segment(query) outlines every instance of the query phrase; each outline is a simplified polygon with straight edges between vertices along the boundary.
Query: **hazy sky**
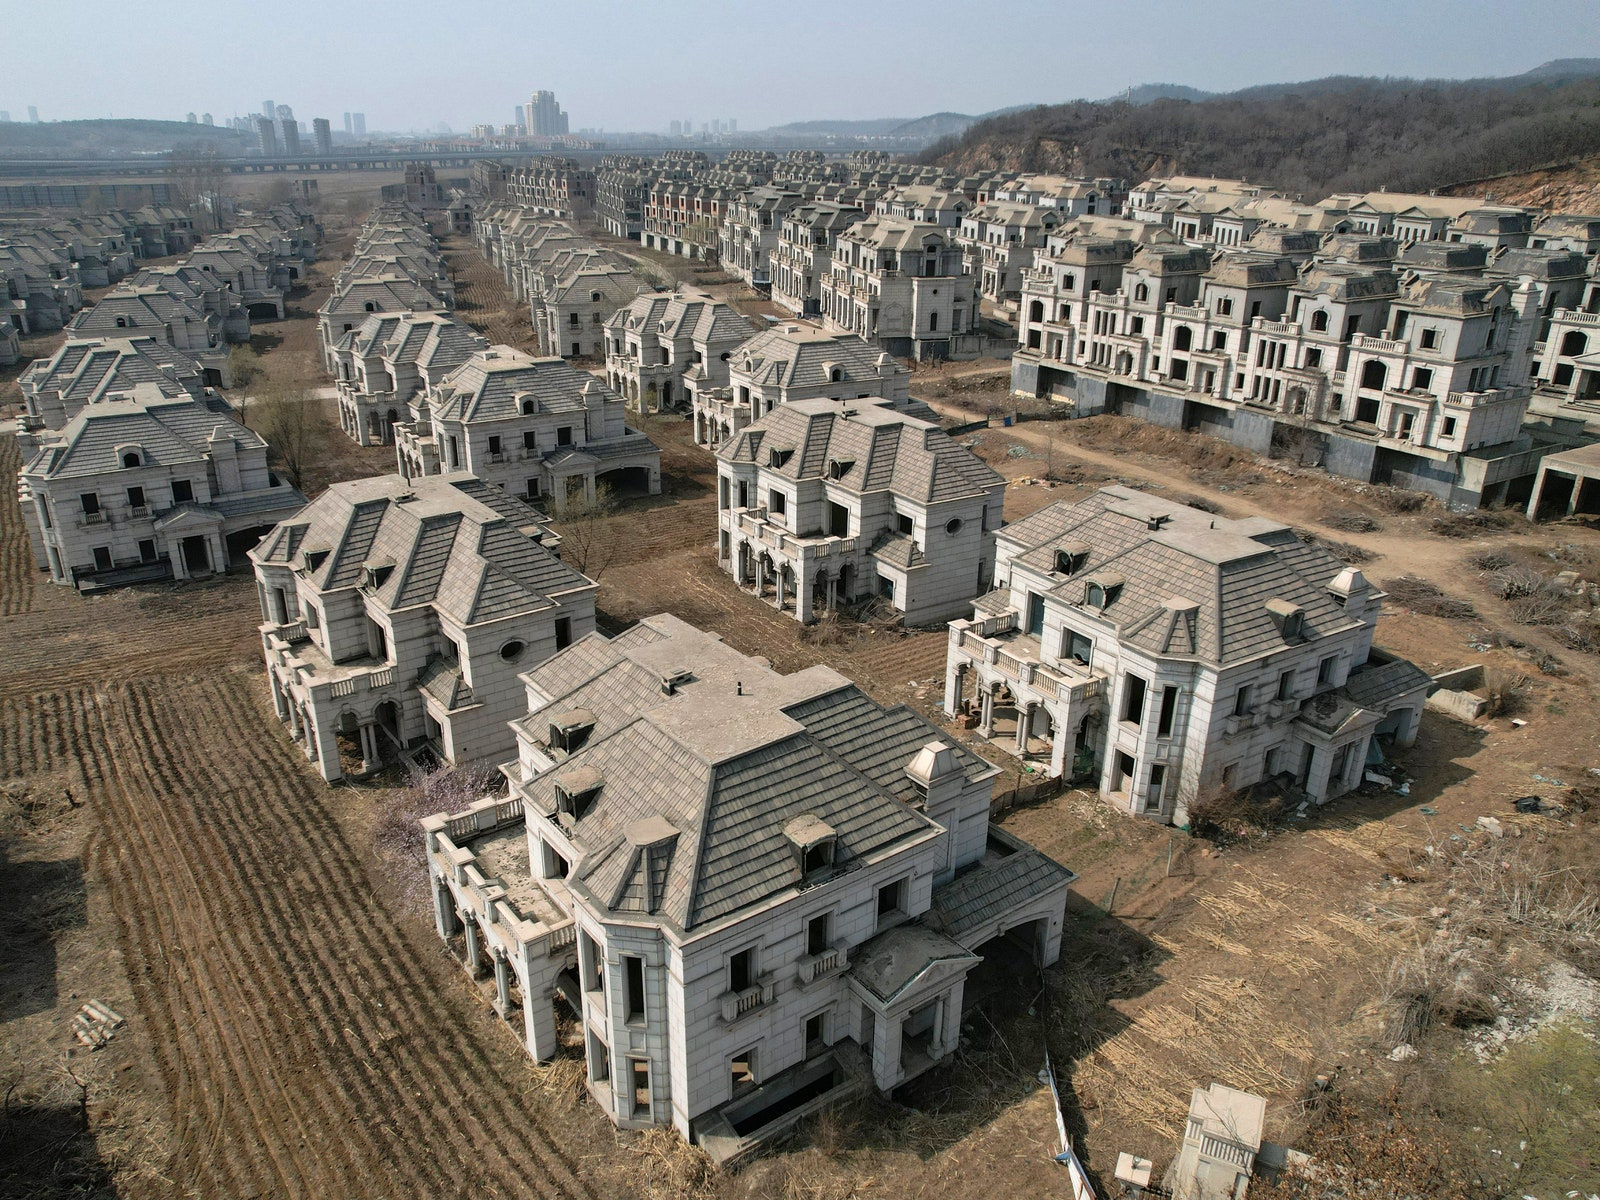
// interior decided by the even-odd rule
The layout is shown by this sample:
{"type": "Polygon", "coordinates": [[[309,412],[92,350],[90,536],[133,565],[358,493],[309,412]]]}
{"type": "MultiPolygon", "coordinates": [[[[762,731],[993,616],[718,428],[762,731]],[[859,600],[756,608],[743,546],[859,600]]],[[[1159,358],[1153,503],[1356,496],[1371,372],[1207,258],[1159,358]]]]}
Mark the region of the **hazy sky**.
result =
{"type": "Polygon", "coordinates": [[[943,110],[978,113],[1009,105],[1102,97],[1143,82],[1177,82],[1214,90],[1340,74],[1458,77],[1520,73],[1552,58],[1600,55],[1600,5],[1588,0],[1140,0],[878,3],[873,0],[570,0],[561,4],[475,0],[206,0],[0,0],[0,107],[21,120],[32,103],[46,120],[103,116],[181,119],[189,109],[223,118],[257,110],[264,98],[291,105],[300,120],[364,110],[371,130],[506,123],[534,87],[550,88],[570,114],[572,127],[664,131],[670,119],[736,118],[742,130],[802,119],[916,116],[943,110]]]}

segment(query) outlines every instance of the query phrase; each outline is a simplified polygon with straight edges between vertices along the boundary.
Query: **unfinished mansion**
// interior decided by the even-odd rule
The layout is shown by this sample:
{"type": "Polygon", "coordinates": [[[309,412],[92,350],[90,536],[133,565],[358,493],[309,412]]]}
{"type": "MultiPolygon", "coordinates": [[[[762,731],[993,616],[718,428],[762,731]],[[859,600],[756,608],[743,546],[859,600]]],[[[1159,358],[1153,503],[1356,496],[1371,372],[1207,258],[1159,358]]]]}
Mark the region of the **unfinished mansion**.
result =
{"type": "Polygon", "coordinates": [[[1542,456],[1583,442],[1599,410],[1595,372],[1582,360],[1600,303],[1600,287],[1590,277],[1600,222],[1487,205],[1478,200],[1402,195],[1332,196],[1317,206],[1294,203],[1230,180],[1152,180],[1132,191],[1124,219],[1084,218],[1051,232],[1023,275],[1013,390],[1072,404],[1078,416],[1112,412],[1223,438],[1248,449],[1320,464],[1335,475],[1426,492],[1457,508],[1525,499],[1542,456]]]}

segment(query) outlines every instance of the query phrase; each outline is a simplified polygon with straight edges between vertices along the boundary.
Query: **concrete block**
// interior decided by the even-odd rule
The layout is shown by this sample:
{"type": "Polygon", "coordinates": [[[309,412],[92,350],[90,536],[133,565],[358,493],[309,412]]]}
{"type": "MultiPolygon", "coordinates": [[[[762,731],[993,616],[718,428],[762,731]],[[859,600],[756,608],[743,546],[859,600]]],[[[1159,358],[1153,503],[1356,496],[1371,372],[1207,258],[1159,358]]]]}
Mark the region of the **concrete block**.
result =
{"type": "Polygon", "coordinates": [[[1426,701],[1427,708],[1470,723],[1482,717],[1487,707],[1487,700],[1483,697],[1471,692],[1448,689],[1440,689],[1429,696],[1426,701]]]}

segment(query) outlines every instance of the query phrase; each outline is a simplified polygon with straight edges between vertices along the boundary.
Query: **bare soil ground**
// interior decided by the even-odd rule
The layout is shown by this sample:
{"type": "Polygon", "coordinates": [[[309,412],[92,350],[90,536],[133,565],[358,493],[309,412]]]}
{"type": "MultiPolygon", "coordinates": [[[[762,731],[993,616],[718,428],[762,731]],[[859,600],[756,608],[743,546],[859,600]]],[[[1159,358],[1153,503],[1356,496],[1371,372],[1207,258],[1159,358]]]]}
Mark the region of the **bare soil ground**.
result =
{"type": "MultiPolygon", "coordinates": [[[[1320,1072],[1369,1114],[1391,1084],[1431,1098],[1458,1042],[1450,1029],[1419,1040],[1416,1062],[1388,1062],[1388,968],[1455,912],[1457,876],[1418,866],[1428,846],[1478,845],[1477,816],[1499,816],[1510,846],[1560,845],[1593,861],[1593,826],[1562,816],[1517,816],[1509,801],[1530,793],[1558,799],[1600,761],[1600,727],[1592,713],[1598,661],[1521,625],[1466,559],[1497,548],[1522,561],[1593,571],[1600,537],[1583,525],[1489,527],[1466,539],[1439,537],[1430,512],[1390,513],[1382,494],[1254,461],[1192,439],[1179,446],[1131,423],[1101,420],[984,430],[966,437],[1009,478],[1008,518],[1118,478],[1242,513],[1285,519],[1363,552],[1373,579],[1412,575],[1475,605],[1477,623],[1392,611],[1379,639],[1431,669],[1477,662],[1527,678],[1522,716],[1462,725],[1428,714],[1418,746],[1401,756],[1411,792],[1363,794],[1273,835],[1223,846],[1113,815],[1091,795],[1074,793],[1007,811],[1002,823],[1078,871],[1061,963],[1041,981],[1022,972],[971,1016],[956,1060],[893,1099],[871,1099],[809,1122],[799,1138],[737,1173],[715,1176],[669,1136],[615,1134],[582,1097],[575,1058],[535,1069],[437,941],[412,887],[379,856],[371,831],[397,794],[383,787],[324,788],[272,718],[259,672],[254,587],[241,575],[198,587],[123,591],[85,602],[32,573],[13,491],[0,488],[0,861],[0,1089],[9,1096],[0,1132],[0,1193],[24,1196],[661,1196],[782,1197],[1070,1195],[1051,1163],[1055,1123],[1035,1075],[1048,1042],[1067,1087],[1068,1119],[1091,1170],[1107,1182],[1118,1150],[1170,1158],[1191,1087],[1219,1080],[1269,1096],[1269,1136],[1300,1137],[1307,1080],[1320,1072]],[[73,1042],[65,1022],[91,996],[129,1017],[109,1049],[90,1053],[73,1042]],[[1512,649],[1475,650],[1492,628],[1513,632],[1563,661],[1566,675],[1545,675],[1512,649]],[[1323,523],[1355,508],[1378,527],[1361,533],[1323,523]]],[[[680,419],[648,418],[642,426],[663,447],[664,494],[607,519],[600,601],[609,624],[668,608],[785,669],[826,661],[885,700],[937,715],[946,637],[843,626],[823,640],[735,589],[714,564],[714,466],[680,419]]],[[[915,387],[943,407],[942,388],[986,389],[981,369],[920,373],[915,387]]],[[[305,341],[309,298],[265,357],[305,341]]],[[[1481,1135],[1467,1135],[1459,1153],[1485,1165],[1481,1135]]],[[[1418,1194],[1481,1195],[1438,1180],[1418,1194]]],[[[0,469],[14,470],[14,443],[0,437],[0,469]]],[[[1525,975],[1539,963],[1508,949],[1506,960],[1525,975]]]]}

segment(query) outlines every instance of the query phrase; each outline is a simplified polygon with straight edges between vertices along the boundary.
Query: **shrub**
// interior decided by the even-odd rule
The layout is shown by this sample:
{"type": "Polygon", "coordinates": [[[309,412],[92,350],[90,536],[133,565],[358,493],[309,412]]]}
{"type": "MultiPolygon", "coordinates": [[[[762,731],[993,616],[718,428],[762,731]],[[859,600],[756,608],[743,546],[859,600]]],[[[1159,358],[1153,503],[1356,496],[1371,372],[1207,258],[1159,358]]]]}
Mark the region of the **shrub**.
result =
{"type": "Polygon", "coordinates": [[[1521,676],[1499,669],[1491,669],[1485,673],[1485,696],[1488,705],[1486,711],[1488,715],[1509,717],[1525,710],[1529,699],[1529,681],[1525,676],[1521,676]]]}
{"type": "Polygon", "coordinates": [[[1474,620],[1478,614],[1470,603],[1446,595],[1431,582],[1414,576],[1403,576],[1385,582],[1383,586],[1390,599],[1416,614],[1451,620],[1474,620]]]}
{"type": "Polygon", "coordinates": [[[1468,556],[1467,563],[1475,569],[1486,572],[1498,572],[1510,567],[1511,561],[1510,556],[1500,550],[1480,551],[1468,556]]]}
{"type": "Polygon", "coordinates": [[[1355,510],[1340,510],[1323,515],[1321,519],[1322,524],[1337,531],[1351,533],[1371,533],[1381,530],[1381,524],[1372,517],[1355,510]]]}

